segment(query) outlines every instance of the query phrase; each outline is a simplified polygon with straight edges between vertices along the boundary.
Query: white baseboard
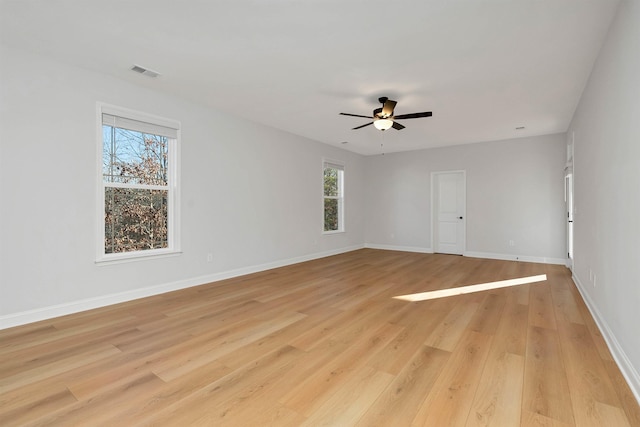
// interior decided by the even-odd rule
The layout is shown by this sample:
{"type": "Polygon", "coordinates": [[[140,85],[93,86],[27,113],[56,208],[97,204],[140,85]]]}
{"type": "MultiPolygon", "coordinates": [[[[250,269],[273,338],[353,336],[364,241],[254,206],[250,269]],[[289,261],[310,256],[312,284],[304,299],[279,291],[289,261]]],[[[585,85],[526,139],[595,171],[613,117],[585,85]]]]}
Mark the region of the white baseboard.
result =
{"type": "Polygon", "coordinates": [[[31,310],[8,315],[0,316],[0,330],[75,313],[147,297],[200,285],[276,268],[362,249],[365,245],[357,245],[348,247],[291,258],[253,266],[246,267],[177,281],[139,289],[75,301],[68,303],[31,310]]]}
{"type": "Polygon", "coordinates": [[[549,264],[566,265],[566,259],[562,258],[558,258],[540,257],[521,255],[505,254],[494,253],[478,252],[469,251],[464,253],[464,256],[478,258],[495,259],[502,260],[517,261],[539,263],[549,264]]]}
{"type": "Polygon", "coordinates": [[[614,359],[626,380],[636,399],[640,404],[640,375],[624,352],[618,341],[586,290],[582,283],[574,273],[572,276],[574,282],[597,325],[614,359]]]}
{"type": "Polygon", "coordinates": [[[379,244],[367,243],[363,246],[366,248],[385,250],[400,251],[408,252],[425,253],[433,253],[433,249],[429,248],[406,246],[387,245],[379,244]]]}

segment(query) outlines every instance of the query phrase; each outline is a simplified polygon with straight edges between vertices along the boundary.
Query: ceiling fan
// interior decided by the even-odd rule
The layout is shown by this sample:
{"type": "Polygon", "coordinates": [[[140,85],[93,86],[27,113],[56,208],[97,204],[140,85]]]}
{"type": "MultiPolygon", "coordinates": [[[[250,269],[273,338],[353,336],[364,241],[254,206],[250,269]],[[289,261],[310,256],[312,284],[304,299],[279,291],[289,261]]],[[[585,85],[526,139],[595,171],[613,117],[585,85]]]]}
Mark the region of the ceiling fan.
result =
{"type": "Polygon", "coordinates": [[[406,127],[395,121],[400,120],[418,118],[428,117],[432,116],[432,112],[425,112],[405,114],[394,116],[393,114],[397,101],[390,100],[386,97],[381,97],[377,100],[384,106],[374,109],[372,116],[368,116],[346,113],[338,113],[341,115],[366,118],[372,118],[373,121],[352,129],[355,130],[368,126],[372,124],[378,129],[383,131],[392,127],[397,130],[401,130],[406,127]]]}

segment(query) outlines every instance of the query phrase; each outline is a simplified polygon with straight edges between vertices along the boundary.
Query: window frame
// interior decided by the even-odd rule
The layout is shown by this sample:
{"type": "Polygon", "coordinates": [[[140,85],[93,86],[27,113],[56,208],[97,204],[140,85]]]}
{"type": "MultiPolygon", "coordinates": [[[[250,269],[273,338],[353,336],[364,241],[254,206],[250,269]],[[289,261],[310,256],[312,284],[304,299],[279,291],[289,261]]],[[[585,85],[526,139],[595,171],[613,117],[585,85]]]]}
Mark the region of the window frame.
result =
{"type": "Polygon", "coordinates": [[[180,244],[180,147],[181,127],[178,121],[126,108],[99,102],[96,105],[96,170],[97,174],[96,233],[96,264],[105,264],[132,261],[177,255],[181,253],[180,244]],[[166,186],[112,183],[107,185],[103,177],[103,114],[109,115],[128,120],[145,123],[161,128],[168,128],[175,131],[175,138],[168,136],[168,169],[166,186]],[[113,253],[105,253],[105,193],[108,188],[157,189],[167,192],[167,247],[163,248],[113,253]]]}
{"type": "Polygon", "coordinates": [[[328,159],[323,159],[322,166],[322,234],[327,235],[345,233],[345,198],[344,194],[345,170],[345,164],[339,161],[328,159]],[[338,199],[338,230],[325,230],[324,220],[325,214],[325,199],[338,199]],[[326,196],[324,192],[324,186],[325,182],[324,177],[324,171],[328,168],[339,170],[338,177],[338,196],[326,196]]]}

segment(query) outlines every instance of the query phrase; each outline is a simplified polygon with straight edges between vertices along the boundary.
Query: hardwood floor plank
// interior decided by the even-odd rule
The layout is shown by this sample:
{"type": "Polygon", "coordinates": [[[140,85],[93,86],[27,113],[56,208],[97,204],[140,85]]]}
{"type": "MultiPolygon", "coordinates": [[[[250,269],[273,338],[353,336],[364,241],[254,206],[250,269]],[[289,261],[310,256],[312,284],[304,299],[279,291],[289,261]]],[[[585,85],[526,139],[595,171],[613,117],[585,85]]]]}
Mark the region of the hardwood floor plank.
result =
{"type": "Polygon", "coordinates": [[[523,410],[571,425],[575,425],[569,386],[560,344],[560,339],[556,331],[536,326],[530,326],[527,338],[527,350],[525,362],[525,373],[523,389],[523,410]]]}
{"type": "Polygon", "coordinates": [[[325,319],[319,323],[308,328],[297,336],[290,340],[289,344],[304,351],[310,351],[319,346],[324,342],[332,337],[334,333],[345,325],[353,317],[353,313],[345,312],[340,312],[335,315],[325,319]]]}
{"type": "Polygon", "coordinates": [[[492,341],[492,337],[478,332],[467,330],[460,339],[450,357],[449,361],[435,382],[432,390],[419,410],[411,425],[448,426],[464,426],[471,408],[473,401],[492,341]]]}
{"type": "Polygon", "coordinates": [[[306,317],[305,315],[298,313],[288,313],[285,315],[269,321],[263,321],[257,322],[256,326],[247,330],[244,329],[236,334],[224,336],[222,340],[207,345],[207,351],[201,351],[196,357],[192,348],[187,348],[181,357],[173,357],[157,364],[153,368],[153,372],[165,381],[169,381],[214,361],[220,357],[243,347],[306,317]]]}
{"type": "Polygon", "coordinates": [[[543,282],[530,285],[531,287],[529,308],[530,306],[529,320],[530,324],[536,326],[553,330],[557,329],[555,314],[552,298],[549,285],[547,282],[543,282]]]}
{"type": "Polygon", "coordinates": [[[10,352],[26,347],[30,347],[35,343],[39,342],[40,339],[49,337],[53,333],[58,332],[49,321],[44,321],[22,326],[1,330],[0,331],[0,356],[3,356],[10,352]]]}
{"type": "Polygon", "coordinates": [[[466,328],[474,331],[489,334],[493,334],[497,328],[500,320],[502,316],[502,312],[506,303],[506,297],[500,293],[488,293],[484,292],[486,296],[466,328]]]}
{"type": "Polygon", "coordinates": [[[568,322],[580,324],[585,324],[583,317],[575,301],[574,296],[569,290],[553,287],[551,288],[552,298],[558,319],[564,322],[568,322]]]}
{"type": "Polygon", "coordinates": [[[604,360],[614,361],[613,357],[600,330],[586,305],[582,299],[576,287],[574,285],[572,294],[573,293],[577,308],[581,313],[584,320],[583,323],[588,329],[592,339],[601,359],[604,360]]]}
{"type": "Polygon", "coordinates": [[[490,354],[479,382],[479,385],[468,417],[465,426],[486,426],[490,425],[501,426],[511,426],[519,424],[521,414],[523,378],[524,374],[524,357],[505,352],[490,352],[490,354]]]}
{"type": "Polygon", "coordinates": [[[320,425],[335,426],[352,426],[367,411],[393,379],[392,375],[365,366],[355,371],[348,377],[340,388],[334,393],[308,417],[303,426],[316,426],[320,425]]]}
{"type": "MultiPolygon", "coordinates": [[[[304,352],[299,358],[298,363],[291,365],[285,375],[275,381],[271,389],[272,397],[276,398],[279,405],[288,406],[286,400],[296,396],[296,391],[301,394],[309,393],[309,400],[324,393],[324,384],[320,383],[314,383],[317,377],[327,372],[329,366],[337,367],[336,360],[340,360],[340,357],[345,357],[345,353],[348,349],[349,345],[342,342],[336,342],[328,341],[314,351],[310,352],[304,352]],[[313,384],[308,387],[305,384],[313,384]]],[[[327,384],[330,388],[333,384],[332,382],[345,373],[336,369],[329,371],[327,378],[327,384]]],[[[289,409],[304,416],[302,413],[294,408],[289,409]]]]}
{"type": "Polygon", "coordinates": [[[283,345],[284,342],[297,348],[300,348],[290,343],[294,341],[308,330],[329,317],[333,316],[335,312],[329,309],[326,313],[310,315],[307,315],[298,321],[286,326],[250,343],[217,358],[216,361],[228,367],[236,369],[250,362],[255,359],[257,355],[268,353],[275,350],[283,345]]]}
{"type": "Polygon", "coordinates": [[[82,333],[77,336],[67,336],[55,341],[48,341],[44,343],[35,344],[7,354],[0,359],[0,374],[3,376],[8,376],[53,363],[57,361],[65,360],[75,354],[90,350],[94,347],[104,342],[136,334],[137,330],[128,325],[122,328],[109,327],[100,329],[87,334],[82,333]]]}
{"type": "Polygon", "coordinates": [[[181,400],[160,410],[149,419],[150,424],[178,425],[182,426],[193,425],[221,425],[234,423],[233,418],[241,416],[246,402],[268,395],[267,391],[269,385],[277,380],[304,353],[290,346],[286,346],[268,354],[257,360],[211,383],[181,400]]]}
{"type": "Polygon", "coordinates": [[[33,422],[55,411],[61,407],[66,407],[74,404],[78,401],[71,392],[65,388],[61,388],[57,390],[48,389],[43,397],[39,398],[31,395],[24,405],[16,405],[15,402],[10,406],[3,406],[1,423],[7,426],[14,426],[24,425],[30,422],[33,422]]]}
{"type": "MultiPolygon", "coordinates": [[[[40,346],[45,347],[50,344],[54,347],[63,340],[70,339],[73,341],[83,341],[80,336],[88,336],[93,333],[101,334],[106,331],[110,332],[115,329],[122,330],[127,330],[139,322],[135,316],[126,315],[122,317],[118,316],[115,319],[109,318],[103,321],[88,322],[88,324],[79,326],[73,328],[59,329],[51,324],[51,328],[46,328],[47,333],[43,333],[37,337],[32,336],[30,340],[24,340],[20,342],[15,342],[5,347],[1,355],[0,363],[12,359],[12,355],[22,350],[27,350],[35,346],[40,346]]],[[[55,318],[50,322],[56,322],[55,318]]]]}
{"type": "Polygon", "coordinates": [[[479,307],[484,296],[479,293],[448,298],[454,298],[459,300],[451,305],[451,310],[447,316],[433,331],[424,343],[424,344],[447,351],[453,351],[479,307]],[[463,298],[467,302],[462,302],[463,298]]]}
{"type": "Polygon", "coordinates": [[[526,354],[528,324],[528,317],[529,311],[528,306],[516,303],[514,302],[506,304],[504,311],[497,330],[494,345],[502,349],[502,351],[516,355],[525,356],[526,354]]]}
{"type": "MultiPolygon", "coordinates": [[[[355,370],[357,366],[362,366],[400,332],[401,327],[395,325],[385,324],[376,329],[365,330],[352,337],[352,342],[339,340],[336,341],[346,346],[345,350],[322,366],[293,388],[281,398],[280,402],[298,413],[308,416],[328,400],[331,396],[355,370]]],[[[321,347],[315,351],[322,351],[321,347]]]]}
{"type": "Polygon", "coordinates": [[[596,402],[596,411],[598,414],[598,419],[596,424],[595,419],[592,425],[603,426],[631,427],[629,420],[622,409],[616,406],[611,406],[600,402],[596,402]]]}
{"type": "Polygon", "coordinates": [[[614,385],[620,401],[623,408],[629,421],[632,426],[640,426],[640,406],[636,400],[634,395],[617,365],[612,360],[603,360],[606,370],[614,385]]]}
{"type": "Polygon", "coordinates": [[[519,305],[523,305],[528,307],[530,300],[530,285],[519,285],[503,289],[507,297],[507,303],[514,303],[519,305]]]}
{"type": "Polygon", "coordinates": [[[212,363],[190,372],[181,377],[167,383],[156,384],[156,386],[145,399],[140,400],[134,405],[129,405],[123,408],[117,408],[111,411],[111,415],[105,419],[105,425],[118,425],[124,421],[129,425],[143,425],[148,420],[154,417],[158,412],[191,396],[213,383],[230,374],[233,370],[218,363],[212,363]]]}
{"type": "Polygon", "coordinates": [[[332,304],[332,307],[342,310],[350,310],[368,302],[368,300],[372,299],[380,295],[383,295],[387,293],[389,289],[393,287],[393,283],[385,283],[384,280],[382,285],[373,287],[365,284],[359,285],[353,289],[350,293],[341,295],[340,301],[332,304]]]}
{"type": "Polygon", "coordinates": [[[581,324],[585,324],[585,318],[579,304],[583,304],[582,300],[569,275],[566,274],[566,270],[555,266],[548,266],[546,274],[547,274],[549,282],[553,284],[550,288],[553,302],[555,306],[555,310],[557,314],[557,320],[561,321],[581,324]]]}
{"type": "Polygon", "coordinates": [[[73,377],[69,375],[64,376],[64,381],[71,393],[79,400],[87,400],[99,395],[106,393],[119,388],[127,384],[153,374],[148,366],[147,360],[130,354],[121,354],[116,357],[110,358],[110,361],[99,361],[99,363],[92,363],[85,366],[73,377]]]}
{"type": "Polygon", "coordinates": [[[70,405],[61,407],[49,414],[36,420],[33,424],[39,426],[62,425],[84,425],[89,419],[95,425],[105,425],[115,412],[124,411],[141,403],[141,396],[144,396],[162,386],[163,382],[153,374],[149,373],[141,377],[133,379],[119,387],[87,400],[80,400],[70,405]]]}
{"type": "Polygon", "coordinates": [[[39,381],[59,373],[72,370],[97,360],[104,359],[114,355],[121,354],[120,350],[109,344],[102,344],[95,347],[54,362],[16,373],[6,376],[0,371],[0,394],[28,384],[32,382],[39,381]]]}
{"type": "Polygon", "coordinates": [[[403,319],[401,332],[390,342],[374,356],[370,360],[368,364],[376,369],[397,375],[403,370],[419,350],[423,347],[425,342],[432,332],[435,327],[440,323],[447,313],[445,312],[425,311],[420,303],[407,303],[410,310],[403,319]]]}
{"type": "Polygon", "coordinates": [[[599,403],[621,408],[621,403],[614,389],[613,383],[608,375],[592,339],[588,329],[585,325],[562,323],[559,332],[561,340],[561,345],[565,363],[576,424],[580,426],[603,425],[598,409],[599,403]]]}
{"type": "Polygon", "coordinates": [[[436,379],[450,357],[450,353],[439,349],[422,345],[404,366],[364,415],[357,422],[356,426],[406,426],[410,425],[416,413],[428,394],[432,389],[436,379]]]}
{"type": "Polygon", "coordinates": [[[505,303],[489,352],[467,421],[465,426],[513,426],[519,424],[521,416],[522,398],[524,377],[526,337],[528,326],[528,312],[527,307],[517,303],[515,299],[509,303],[505,303]]]}
{"type": "Polygon", "coordinates": [[[273,284],[270,288],[270,292],[265,293],[254,298],[257,302],[266,303],[278,299],[297,297],[309,291],[312,291],[321,287],[328,282],[326,278],[316,278],[312,280],[307,279],[305,280],[300,280],[300,282],[294,286],[283,287],[278,284],[282,281],[282,277],[276,276],[273,284]]]}
{"type": "Polygon", "coordinates": [[[256,419],[259,418],[260,426],[289,427],[299,427],[305,422],[306,418],[284,406],[270,399],[260,400],[253,399],[247,402],[247,408],[235,413],[233,418],[216,421],[215,426],[232,427],[246,427],[255,425],[256,419]]]}
{"type": "Polygon", "coordinates": [[[544,416],[544,415],[525,410],[523,410],[521,421],[521,427],[576,427],[573,423],[569,424],[550,418],[544,416]]]}

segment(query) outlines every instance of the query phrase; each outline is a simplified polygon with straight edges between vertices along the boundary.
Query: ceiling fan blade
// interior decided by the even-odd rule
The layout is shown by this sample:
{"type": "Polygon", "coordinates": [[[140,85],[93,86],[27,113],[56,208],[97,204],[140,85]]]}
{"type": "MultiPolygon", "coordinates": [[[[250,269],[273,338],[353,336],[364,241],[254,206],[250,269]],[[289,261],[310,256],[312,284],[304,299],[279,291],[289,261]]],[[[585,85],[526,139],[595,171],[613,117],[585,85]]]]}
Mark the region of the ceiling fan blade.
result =
{"type": "Polygon", "coordinates": [[[371,116],[367,116],[354,114],[346,113],[338,113],[341,115],[357,117],[366,118],[371,119],[371,116]]]}
{"type": "Polygon", "coordinates": [[[393,128],[397,130],[401,130],[405,128],[406,127],[399,123],[394,121],[392,125],[393,128]]]}
{"type": "Polygon", "coordinates": [[[414,113],[399,115],[395,116],[394,119],[401,119],[399,120],[405,119],[409,119],[426,117],[430,117],[432,116],[432,112],[422,112],[420,113],[414,113]]]}
{"type": "Polygon", "coordinates": [[[366,124],[353,128],[352,129],[352,130],[356,130],[362,128],[373,124],[373,122],[371,122],[366,124]]]}
{"type": "Polygon", "coordinates": [[[389,117],[393,115],[393,111],[397,103],[396,101],[390,100],[386,100],[384,103],[381,113],[383,117],[389,117]]]}

